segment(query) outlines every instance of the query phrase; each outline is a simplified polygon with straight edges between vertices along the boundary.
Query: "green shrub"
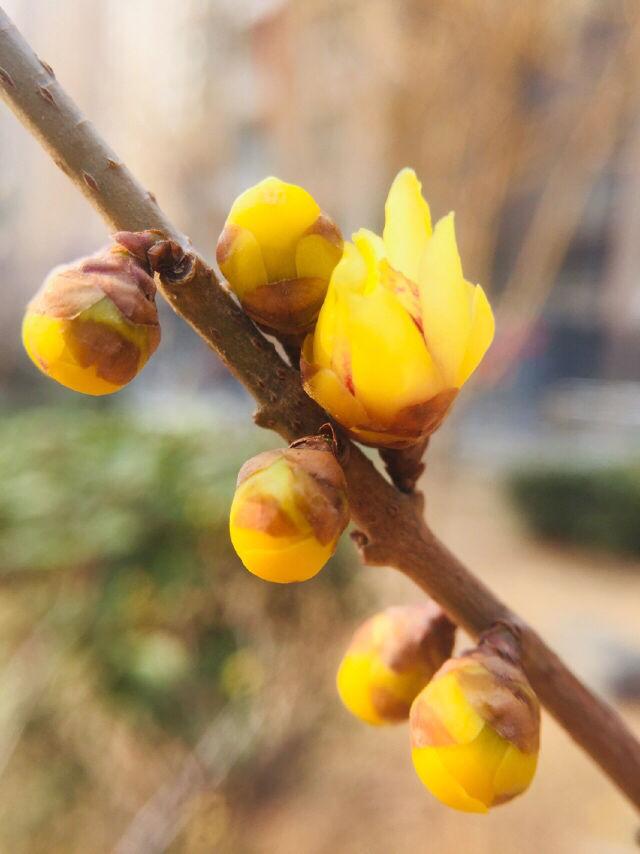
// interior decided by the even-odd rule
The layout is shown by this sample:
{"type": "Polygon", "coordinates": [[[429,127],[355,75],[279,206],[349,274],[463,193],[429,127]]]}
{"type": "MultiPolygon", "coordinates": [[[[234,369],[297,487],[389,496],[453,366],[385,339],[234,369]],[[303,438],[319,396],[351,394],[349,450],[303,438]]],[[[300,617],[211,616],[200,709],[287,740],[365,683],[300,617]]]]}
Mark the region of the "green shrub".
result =
{"type": "Polygon", "coordinates": [[[635,465],[602,468],[550,467],[518,471],[511,474],[508,480],[508,491],[514,504],[534,533],[543,538],[628,555],[640,555],[640,467],[635,465]]]}
{"type": "Polygon", "coordinates": [[[185,736],[195,735],[217,710],[235,700],[243,708],[247,697],[232,687],[224,668],[237,650],[252,650],[266,670],[271,666],[268,651],[277,647],[276,641],[304,630],[307,610],[325,601],[328,621],[333,608],[351,608],[351,577],[342,550],[314,582],[286,587],[261,582],[243,569],[231,547],[228,534],[228,512],[239,466],[268,439],[256,431],[216,428],[180,432],[151,427],[112,410],[46,408],[7,415],[0,419],[0,581],[18,583],[22,590],[21,606],[31,621],[42,615],[55,640],[71,649],[100,694],[133,715],[185,736]]]}

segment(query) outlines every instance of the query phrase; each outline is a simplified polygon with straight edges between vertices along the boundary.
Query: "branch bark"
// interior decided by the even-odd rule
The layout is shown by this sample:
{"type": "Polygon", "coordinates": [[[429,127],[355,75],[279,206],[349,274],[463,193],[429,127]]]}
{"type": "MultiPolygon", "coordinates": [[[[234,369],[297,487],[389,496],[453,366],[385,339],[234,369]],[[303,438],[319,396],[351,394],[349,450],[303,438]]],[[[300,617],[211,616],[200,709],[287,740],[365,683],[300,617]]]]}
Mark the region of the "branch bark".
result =
{"type": "MultiPolygon", "coordinates": [[[[190,254],[192,263],[186,275],[172,275],[169,269],[159,276],[159,290],[179,315],[206,341],[258,401],[257,424],[276,431],[288,441],[316,432],[329,418],[302,390],[298,373],[286,364],[238,306],[203,259],[191,251],[188,240],[168,221],[151,194],[138,182],[91,125],[56,80],[48,64],[41,62],[0,8],[0,92],[8,105],[103,217],[110,229],[134,231],[156,227],[190,254]]],[[[358,448],[352,444],[344,463],[353,520],[360,530],[355,538],[366,564],[395,566],[444,607],[454,621],[476,638],[500,620],[515,625],[521,637],[524,667],[542,703],[580,746],[587,752],[636,807],[640,809],[640,744],[618,714],[582,684],[530,626],[511,611],[438,540],[425,524],[421,496],[404,494],[387,481],[358,448]]]]}

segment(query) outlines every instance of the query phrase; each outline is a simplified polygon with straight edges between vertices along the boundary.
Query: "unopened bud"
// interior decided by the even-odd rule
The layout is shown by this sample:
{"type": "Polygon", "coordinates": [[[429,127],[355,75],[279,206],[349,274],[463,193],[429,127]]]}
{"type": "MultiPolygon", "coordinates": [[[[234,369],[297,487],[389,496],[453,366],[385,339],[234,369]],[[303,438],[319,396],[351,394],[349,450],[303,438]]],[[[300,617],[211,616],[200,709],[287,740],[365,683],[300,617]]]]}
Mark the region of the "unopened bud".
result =
{"type": "Polygon", "coordinates": [[[155,300],[155,284],[144,264],[117,242],[113,247],[68,265],[57,267],[49,274],[41,288],[27,308],[23,324],[23,342],[28,355],[41,371],[64,386],[88,395],[103,395],[118,391],[139,373],[160,342],[160,330],[155,300]]]}
{"type": "Polygon", "coordinates": [[[268,330],[289,335],[300,335],[312,329],[322,305],[331,275],[342,254],[343,240],[337,225],[323,213],[311,195],[300,187],[269,177],[240,195],[233,204],[217,246],[217,258],[220,269],[248,315],[256,322],[268,330]]]}
{"type": "Polygon", "coordinates": [[[296,442],[294,447],[265,452],[251,459],[241,468],[230,513],[230,535],[234,548],[247,569],[255,575],[265,580],[282,583],[307,580],[316,574],[334,553],[339,538],[349,519],[344,475],[327,441],[319,436],[296,442]]]}
{"type": "Polygon", "coordinates": [[[408,718],[411,703],[437,670],[451,655],[454,641],[455,627],[443,611],[431,602],[422,605],[390,607],[371,617],[357,630],[339,668],[337,676],[337,688],[343,703],[349,711],[364,722],[375,725],[397,722],[408,718]]]}
{"type": "Polygon", "coordinates": [[[484,813],[490,808],[510,800],[527,789],[535,773],[539,748],[540,710],[538,700],[520,665],[481,643],[478,648],[446,663],[413,702],[410,718],[413,762],[418,776],[431,793],[446,805],[462,811],[484,813]]]}

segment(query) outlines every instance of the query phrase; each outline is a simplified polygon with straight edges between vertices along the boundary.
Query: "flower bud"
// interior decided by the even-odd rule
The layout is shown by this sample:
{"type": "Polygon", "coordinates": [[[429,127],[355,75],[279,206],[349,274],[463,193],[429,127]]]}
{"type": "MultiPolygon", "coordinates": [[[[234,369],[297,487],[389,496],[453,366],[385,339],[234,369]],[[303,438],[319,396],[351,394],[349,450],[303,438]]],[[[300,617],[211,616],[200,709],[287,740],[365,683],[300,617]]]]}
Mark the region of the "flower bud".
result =
{"type": "Polygon", "coordinates": [[[343,257],[334,270],[314,332],[303,343],[301,369],[305,390],[357,440],[376,447],[403,448],[416,444],[438,429],[462,386],[476,369],[493,338],[494,322],[491,309],[482,287],[472,285],[464,277],[456,243],[453,214],[443,217],[432,230],[430,213],[415,173],[405,168],[395,179],[388,195],[383,238],[364,229],[353,235],[353,243],[345,244],[343,257]]]}
{"type": "Polygon", "coordinates": [[[435,797],[449,806],[462,811],[484,813],[490,808],[510,800],[527,789],[535,773],[539,747],[540,712],[538,700],[520,666],[481,644],[478,648],[446,663],[417,697],[412,705],[410,719],[413,763],[419,778],[435,797]]]}
{"type": "Polygon", "coordinates": [[[233,204],[217,246],[217,260],[221,270],[246,313],[257,323],[269,330],[290,335],[301,335],[313,327],[323,302],[331,274],[342,254],[343,240],[337,225],[322,212],[310,194],[300,187],[269,177],[240,195],[233,204]]]}
{"type": "Polygon", "coordinates": [[[136,376],[156,349],[160,340],[160,330],[155,300],[155,283],[142,262],[117,243],[112,247],[71,264],[55,268],[47,277],[40,290],[28,306],[23,323],[23,344],[30,358],[43,373],[70,389],[89,395],[103,395],[118,391],[136,376]]]}
{"type": "Polygon", "coordinates": [[[265,452],[249,460],[240,470],[230,513],[230,535],[234,548],[247,569],[264,580],[282,583],[306,580],[314,576],[334,553],[338,540],[349,519],[344,475],[327,442],[322,437],[311,437],[288,448],[265,452]]]}
{"type": "Polygon", "coordinates": [[[412,702],[436,671],[451,655],[454,641],[455,627],[445,614],[432,602],[423,605],[390,607],[368,619],[356,632],[340,665],[337,676],[337,689],[343,703],[351,713],[366,723],[378,725],[407,720],[412,702]]]}

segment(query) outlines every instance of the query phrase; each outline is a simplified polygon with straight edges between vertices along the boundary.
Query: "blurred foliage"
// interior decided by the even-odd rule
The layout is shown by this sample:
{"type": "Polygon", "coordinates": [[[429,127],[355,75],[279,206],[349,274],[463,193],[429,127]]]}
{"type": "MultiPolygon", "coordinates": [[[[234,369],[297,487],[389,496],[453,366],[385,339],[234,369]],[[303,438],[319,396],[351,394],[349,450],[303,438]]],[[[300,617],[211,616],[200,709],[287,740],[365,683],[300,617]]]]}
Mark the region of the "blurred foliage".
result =
{"type": "Polygon", "coordinates": [[[242,568],[229,543],[227,519],[237,471],[244,460],[266,446],[257,446],[256,431],[224,428],[177,430],[158,427],[113,410],[41,408],[0,417],[0,632],[0,674],[4,688],[0,713],[0,850],[66,850],[101,850],[98,837],[110,851],[114,824],[121,829],[163,778],[171,781],[177,766],[221,715],[232,720],[231,743],[258,714],[257,734],[234,762],[239,769],[251,757],[251,776],[261,785],[260,767],[276,761],[283,750],[293,760],[291,741],[304,741],[323,705],[316,701],[313,714],[297,706],[300,696],[322,681],[333,664],[321,655],[327,632],[359,604],[358,583],[342,550],[315,579],[302,585],[272,585],[256,579],[242,568]]]}
{"type": "Polygon", "coordinates": [[[509,495],[533,532],[540,537],[626,555],[640,556],[640,464],[626,466],[596,467],[549,467],[513,472],[508,481],[509,495]]]}
{"type": "MultiPolygon", "coordinates": [[[[92,651],[98,673],[109,693],[153,715],[163,725],[186,732],[197,727],[232,690],[222,674],[231,655],[252,639],[226,601],[230,583],[259,599],[272,620],[286,608],[287,621],[294,621],[302,599],[314,590],[263,585],[246,575],[230,545],[227,528],[228,510],[240,464],[256,451],[255,438],[247,431],[167,432],[137,423],[118,413],[41,408],[4,418],[0,424],[0,577],[69,578],[52,606],[45,600],[47,623],[92,651]]],[[[339,593],[348,582],[344,560],[334,559],[331,568],[320,575],[318,583],[339,593]]]]}

